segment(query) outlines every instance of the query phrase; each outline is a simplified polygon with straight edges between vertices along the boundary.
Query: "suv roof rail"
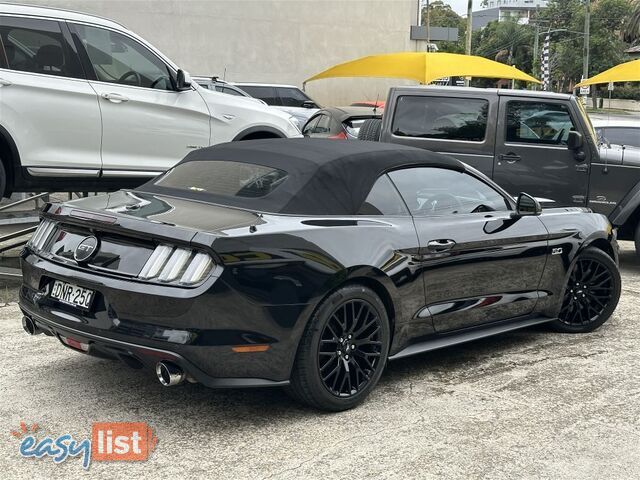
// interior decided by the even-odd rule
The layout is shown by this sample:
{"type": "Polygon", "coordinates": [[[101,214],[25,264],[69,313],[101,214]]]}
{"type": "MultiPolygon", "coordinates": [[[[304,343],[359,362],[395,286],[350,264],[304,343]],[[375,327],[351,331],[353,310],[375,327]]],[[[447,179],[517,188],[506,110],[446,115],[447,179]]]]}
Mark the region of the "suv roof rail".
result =
{"type": "Polygon", "coordinates": [[[128,27],[119,22],[112,19],[95,14],[88,13],[80,11],[50,6],[46,6],[34,4],[14,3],[10,3],[0,2],[0,5],[5,5],[12,6],[33,8],[47,10],[51,10],[70,13],[92,17],[110,22],[120,26],[124,29],[128,30],[128,27]]]}

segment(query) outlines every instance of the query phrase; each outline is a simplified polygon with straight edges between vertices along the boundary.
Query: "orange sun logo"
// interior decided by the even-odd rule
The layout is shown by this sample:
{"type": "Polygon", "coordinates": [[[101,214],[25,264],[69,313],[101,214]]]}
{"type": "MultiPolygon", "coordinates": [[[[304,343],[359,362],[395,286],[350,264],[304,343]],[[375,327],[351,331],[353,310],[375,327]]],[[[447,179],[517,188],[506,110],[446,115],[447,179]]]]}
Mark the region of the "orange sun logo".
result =
{"type": "Polygon", "coordinates": [[[38,424],[36,423],[32,424],[29,428],[24,421],[20,421],[20,430],[18,431],[13,430],[10,432],[12,436],[17,437],[15,438],[20,438],[25,435],[35,433],[39,428],[38,424]]]}

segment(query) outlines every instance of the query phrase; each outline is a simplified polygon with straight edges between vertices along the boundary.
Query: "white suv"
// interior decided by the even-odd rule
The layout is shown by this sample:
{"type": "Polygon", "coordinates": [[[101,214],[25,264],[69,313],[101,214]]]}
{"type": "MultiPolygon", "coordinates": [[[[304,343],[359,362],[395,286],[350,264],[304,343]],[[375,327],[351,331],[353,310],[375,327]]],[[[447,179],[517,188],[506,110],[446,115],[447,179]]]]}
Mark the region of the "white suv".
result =
{"type": "Polygon", "coordinates": [[[98,17],[56,9],[6,4],[0,4],[0,197],[14,191],[73,190],[97,190],[134,186],[172,166],[191,150],[221,142],[257,138],[301,136],[295,120],[289,115],[252,100],[208,90],[199,86],[182,70],[147,42],[117,23],[98,17]]]}

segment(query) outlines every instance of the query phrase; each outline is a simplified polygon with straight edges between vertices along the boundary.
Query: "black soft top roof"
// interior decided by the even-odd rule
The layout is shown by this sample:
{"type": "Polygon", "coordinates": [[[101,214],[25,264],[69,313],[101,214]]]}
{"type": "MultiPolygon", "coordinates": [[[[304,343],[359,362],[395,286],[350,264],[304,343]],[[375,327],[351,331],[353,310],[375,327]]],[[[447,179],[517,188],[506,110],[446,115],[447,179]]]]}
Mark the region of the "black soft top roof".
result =
{"type": "Polygon", "coordinates": [[[465,171],[464,164],[458,160],[425,150],[401,145],[360,141],[343,141],[305,138],[301,139],[266,139],[226,143],[193,151],[173,168],[179,169],[182,164],[199,161],[228,161],[255,164],[285,170],[288,174],[287,179],[270,193],[259,198],[221,196],[209,193],[164,187],[156,184],[156,179],[141,186],[136,190],[155,193],[162,193],[264,212],[306,215],[355,215],[361,207],[375,182],[383,173],[400,168],[420,166],[433,166],[465,171]]]}

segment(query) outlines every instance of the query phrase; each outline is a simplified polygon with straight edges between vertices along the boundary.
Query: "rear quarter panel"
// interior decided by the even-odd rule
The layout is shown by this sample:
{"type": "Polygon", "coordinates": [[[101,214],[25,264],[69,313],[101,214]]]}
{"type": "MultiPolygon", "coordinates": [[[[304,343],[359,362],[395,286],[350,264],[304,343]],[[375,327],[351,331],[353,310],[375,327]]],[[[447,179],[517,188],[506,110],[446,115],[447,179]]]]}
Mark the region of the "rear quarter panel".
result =
{"type": "Polygon", "coordinates": [[[287,318],[272,318],[275,336],[288,337],[296,344],[314,310],[328,293],[347,282],[361,280],[376,282],[387,291],[394,308],[396,331],[403,329],[416,311],[424,305],[424,287],[413,258],[418,250],[418,242],[412,217],[387,217],[371,220],[355,217],[340,219],[303,218],[265,215],[254,227],[231,229],[215,240],[213,247],[224,263],[224,272],[218,280],[249,304],[266,310],[288,306],[300,314],[287,318]]]}

